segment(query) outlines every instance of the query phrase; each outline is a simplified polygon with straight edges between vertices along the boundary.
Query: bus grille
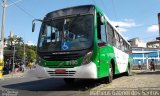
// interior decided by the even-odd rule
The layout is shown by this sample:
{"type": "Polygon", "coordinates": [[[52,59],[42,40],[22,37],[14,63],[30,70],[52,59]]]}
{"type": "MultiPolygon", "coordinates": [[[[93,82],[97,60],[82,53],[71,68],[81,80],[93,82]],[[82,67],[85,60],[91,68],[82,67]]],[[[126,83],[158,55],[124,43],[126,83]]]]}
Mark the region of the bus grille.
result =
{"type": "Polygon", "coordinates": [[[48,68],[74,68],[76,66],[66,65],[60,66],[58,65],[47,65],[48,68]]]}
{"type": "Polygon", "coordinates": [[[56,71],[47,71],[50,76],[72,76],[77,72],[75,71],[65,71],[67,72],[63,73],[58,74],[54,72],[56,71]]]}

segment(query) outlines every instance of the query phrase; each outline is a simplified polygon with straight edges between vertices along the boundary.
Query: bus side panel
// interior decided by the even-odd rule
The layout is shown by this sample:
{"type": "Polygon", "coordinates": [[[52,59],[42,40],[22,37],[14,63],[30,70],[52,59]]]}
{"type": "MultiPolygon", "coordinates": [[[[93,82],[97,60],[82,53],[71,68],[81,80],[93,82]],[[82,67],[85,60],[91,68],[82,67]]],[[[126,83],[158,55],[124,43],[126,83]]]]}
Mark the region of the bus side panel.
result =
{"type": "Polygon", "coordinates": [[[98,49],[101,49],[99,50],[100,56],[99,55],[100,62],[100,64],[99,67],[100,65],[99,78],[105,77],[109,75],[109,70],[111,59],[113,59],[115,57],[113,47],[112,46],[108,44],[109,45],[107,45],[98,49]]]}
{"type": "Polygon", "coordinates": [[[117,72],[116,73],[117,75],[119,70],[119,73],[121,73],[126,72],[128,65],[129,55],[118,49],[114,47],[114,51],[116,60],[116,67],[118,68],[115,68],[117,72]],[[117,70],[117,69],[118,69],[118,70],[117,70]]]}
{"type": "Polygon", "coordinates": [[[113,74],[119,74],[120,73],[118,67],[116,60],[116,57],[115,59],[115,73],[113,74]]]}

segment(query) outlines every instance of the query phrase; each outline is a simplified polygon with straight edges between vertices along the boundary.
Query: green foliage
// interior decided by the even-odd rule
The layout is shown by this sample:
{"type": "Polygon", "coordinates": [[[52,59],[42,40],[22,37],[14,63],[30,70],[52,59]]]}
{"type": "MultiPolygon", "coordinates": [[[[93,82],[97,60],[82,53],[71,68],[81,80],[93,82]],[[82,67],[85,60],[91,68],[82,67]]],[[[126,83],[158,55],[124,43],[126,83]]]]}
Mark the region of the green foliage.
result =
{"type": "Polygon", "coordinates": [[[18,47],[20,48],[17,48],[16,55],[17,58],[23,60],[24,56],[24,49],[22,47],[18,47]]]}
{"type": "Polygon", "coordinates": [[[27,57],[29,62],[33,62],[36,58],[36,54],[34,50],[30,49],[27,49],[27,57]]]}
{"type": "Polygon", "coordinates": [[[12,50],[12,52],[14,48],[13,47],[15,46],[16,53],[15,54],[15,59],[19,59],[23,61],[24,57],[24,48],[25,50],[25,56],[27,61],[29,62],[33,62],[36,58],[36,46],[29,46],[25,44],[24,46],[23,39],[22,37],[18,37],[12,36],[14,37],[8,37],[8,39],[6,38],[5,42],[7,42],[7,44],[5,48],[3,49],[6,50],[12,50]],[[25,45],[25,49],[24,47],[25,45]]]}

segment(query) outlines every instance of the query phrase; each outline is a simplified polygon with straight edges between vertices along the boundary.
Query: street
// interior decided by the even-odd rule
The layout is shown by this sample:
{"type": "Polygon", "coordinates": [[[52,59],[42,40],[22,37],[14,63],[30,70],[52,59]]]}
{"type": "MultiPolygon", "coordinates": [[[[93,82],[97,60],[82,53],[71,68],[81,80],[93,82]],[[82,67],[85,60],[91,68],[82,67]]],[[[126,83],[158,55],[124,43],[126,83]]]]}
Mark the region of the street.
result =
{"type": "Polygon", "coordinates": [[[33,76],[32,74],[32,70],[24,74],[24,77],[7,79],[5,80],[0,80],[0,88],[3,96],[4,91],[10,93],[8,94],[15,93],[19,96],[61,96],[77,96],[81,95],[85,96],[89,95],[89,91],[96,90],[105,90],[119,88],[119,89],[132,88],[155,88],[159,87],[160,89],[160,82],[159,84],[160,76],[160,71],[157,70],[156,72],[144,71],[140,71],[136,73],[129,77],[120,75],[116,76],[112,83],[108,84],[104,84],[106,83],[102,81],[104,80],[76,80],[76,82],[72,85],[66,85],[63,81],[63,79],[47,78],[49,79],[39,79],[33,76]]]}

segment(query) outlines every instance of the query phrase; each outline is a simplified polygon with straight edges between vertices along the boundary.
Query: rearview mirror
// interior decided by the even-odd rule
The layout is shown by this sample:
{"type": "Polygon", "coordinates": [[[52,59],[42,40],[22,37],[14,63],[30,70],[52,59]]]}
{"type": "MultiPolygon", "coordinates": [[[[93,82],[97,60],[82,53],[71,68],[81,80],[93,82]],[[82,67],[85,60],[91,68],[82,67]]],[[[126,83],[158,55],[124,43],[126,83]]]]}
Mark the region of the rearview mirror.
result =
{"type": "Polygon", "coordinates": [[[100,19],[101,23],[104,24],[104,16],[101,16],[100,19]]]}
{"type": "Polygon", "coordinates": [[[32,32],[36,31],[35,30],[35,23],[33,22],[38,21],[43,22],[43,20],[38,19],[34,19],[32,22],[32,32]]]}
{"type": "Polygon", "coordinates": [[[32,23],[32,32],[34,32],[35,28],[35,23],[32,23]]]}

